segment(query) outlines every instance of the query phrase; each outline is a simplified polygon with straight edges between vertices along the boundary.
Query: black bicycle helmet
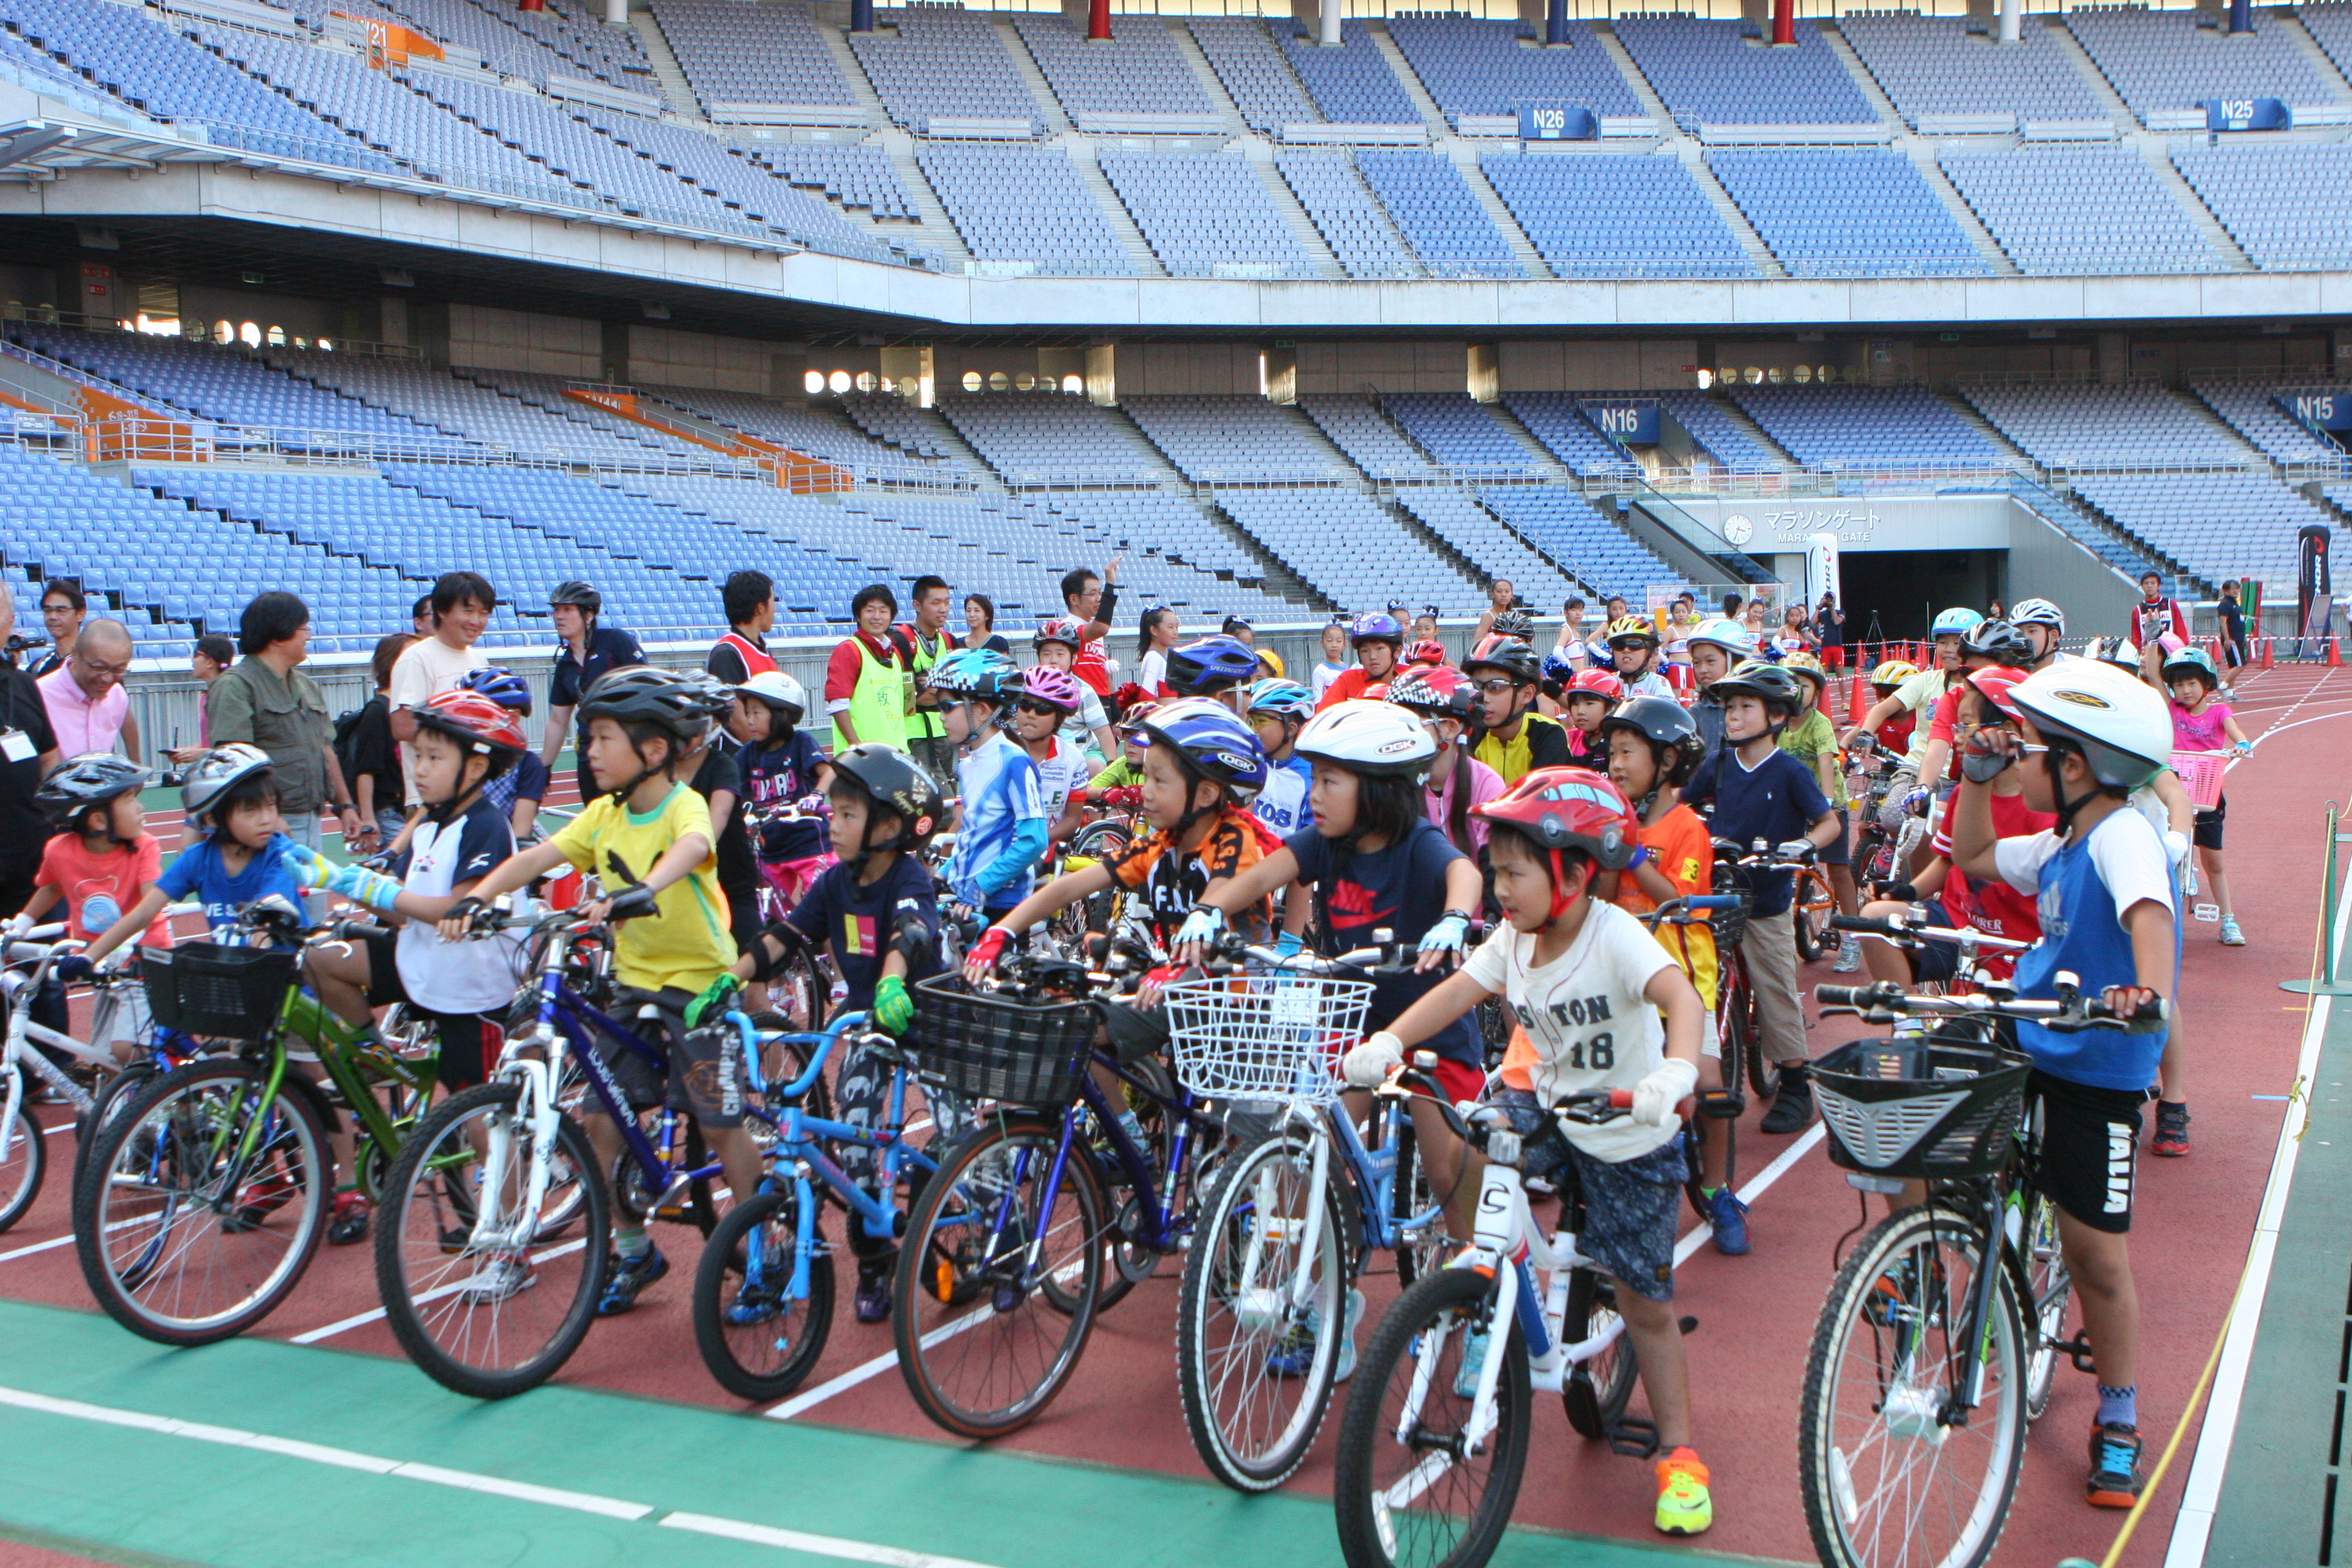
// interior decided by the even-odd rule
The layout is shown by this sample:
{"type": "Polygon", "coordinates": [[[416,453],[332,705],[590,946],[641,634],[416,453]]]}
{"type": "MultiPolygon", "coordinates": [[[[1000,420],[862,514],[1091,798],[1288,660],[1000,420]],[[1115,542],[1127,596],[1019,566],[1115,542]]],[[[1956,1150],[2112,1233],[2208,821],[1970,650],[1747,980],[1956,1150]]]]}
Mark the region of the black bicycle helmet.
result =
{"type": "Polygon", "coordinates": [[[602,595],[593,585],[583,580],[563,581],[549,593],[548,601],[551,607],[558,605],[576,605],[591,616],[601,613],[602,595]]]}
{"type": "Polygon", "coordinates": [[[730,700],[725,689],[679,671],[642,664],[610,671],[593,683],[579,706],[578,717],[583,721],[602,716],[625,725],[652,724],[684,744],[698,740],[730,700]]]}
{"type": "Polygon", "coordinates": [[[1729,676],[1710,684],[1706,690],[1718,701],[1727,701],[1732,695],[1751,695],[1764,701],[1768,711],[1777,704],[1792,717],[1804,704],[1804,695],[1797,676],[1782,666],[1756,659],[1743,660],[1729,676]]]}
{"type": "Polygon", "coordinates": [[[2023,668],[2031,666],[2035,655],[2021,628],[2007,620],[1986,620],[1963,636],[1961,651],[1964,657],[1989,658],[1995,664],[2023,668]]]}
{"type": "Polygon", "coordinates": [[[1652,746],[1654,756],[1660,756],[1660,784],[1677,785],[1685,781],[1695,767],[1702,750],[1696,718],[1676,700],[1653,696],[1639,696],[1624,700],[1601,720],[1597,730],[1604,743],[1613,730],[1623,730],[1642,736],[1652,746]],[[1667,746],[1675,748],[1677,759],[1674,767],[1665,769],[1661,752],[1667,746]]]}
{"type": "Polygon", "coordinates": [[[1490,630],[1493,634],[1526,641],[1532,637],[1534,631],[1534,619],[1528,612],[1514,608],[1498,612],[1491,622],[1490,630]]]}
{"type": "Polygon", "coordinates": [[[1542,658],[1532,647],[1522,641],[1511,640],[1507,637],[1502,640],[1494,642],[1465,662],[1465,673],[1475,677],[1481,668],[1495,668],[1507,674],[1517,686],[1538,685],[1542,676],[1542,658]]]}
{"type": "Polygon", "coordinates": [[[881,742],[867,742],[850,747],[833,759],[834,776],[868,797],[877,805],[899,816],[903,825],[896,847],[919,850],[931,839],[945,814],[940,788],[929,773],[906,753],[881,742]]]}
{"type": "Polygon", "coordinates": [[[88,752],[64,762],[42,783],[35,795],[35,804],[61,825],[69,823],[80,813],[142,788],[153,777],[152,771],[113,752],[88,752]]]}

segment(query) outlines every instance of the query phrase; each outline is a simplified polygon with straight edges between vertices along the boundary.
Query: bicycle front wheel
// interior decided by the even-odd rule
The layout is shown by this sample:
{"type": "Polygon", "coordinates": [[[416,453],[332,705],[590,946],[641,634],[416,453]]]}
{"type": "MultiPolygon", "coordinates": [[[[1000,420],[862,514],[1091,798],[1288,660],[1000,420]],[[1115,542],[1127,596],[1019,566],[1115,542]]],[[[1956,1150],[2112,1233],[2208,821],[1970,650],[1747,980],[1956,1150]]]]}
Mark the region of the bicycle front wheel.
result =
{"type": "Polygon", "coordinates": [[[1976,1224],[1946,1207],[1908,1208],[1882,1222],[1852,1252],[1824,1303],[1811,1352],[1801,1413],[1801,1476],[1809,1529],[1824,1568],[1977,1568],[1990,1557],[2006,1521],[2022,1462],[2027,1405],[2021,1319],[2008,1270],[1997,1264],[1990,1324],[1970,1325],[1985,1239],[1976,1224]],[[1981,1343],[1985,1365],[1983,1397],[1970,1412],[1958,1409],[1970,1339],[1981,1343]]]}
{"type": "Polygon", "coordinates": [[[1603,1439],[1622,1419],[1639,1373],[1635,1347],[1621,1327],[1613,1284],[1590,1268],[1573,1270],[1561,1333],[1563,1342],[1572,1346],[1615,1327],[1618,1336],[1607,1346],[1572,1369],[1563,1386],[1564,1407],[1572,1428],[1589,1439],[1603,1439]]]}
{"type": "Polygon", "coordinates": [[[28,1092],[20,1100],[16,1116],[0,1130],[0,1232],[5,1232],[20,1220],[38,1196],[46,1175],[47,1149],[42,1129],[31,1111],[28,1092]]]}
{"type": "Polygon", "coordinates": [[[2023,1235],[2019,1241],[2031,1303],[2027,1310],[2026,1385],[2028,1422],[2038,1420],[2048,1406],[2062,1352],[2058,1347],[2067,1340],[2063,1328],[2072,1297],[2072,1279],[2063,1259],[2057,1225],[2057,1206],[2039,1191],[2022,1194],[2026,1217],[2023,1235]]]}
{"type": "Polygon", "coordinates": [[[376,1275],[389,1325],[404,1351],[427,1375],[455,1391],[476,1397],[499,1399],[534,1387],[559,1370],[585,1337],[603,1283],[610,1223],[608,1199],[584,1131],[568,1115],[557,1118],[554,1147],[541,1151],[529,1117],[518,1114],[520,1085],[496,1080],[446,1100],[405,1141],[388,1175],[374,1241],[376,1275]],[[532,1163],[543,1152],[549,1169],[537,1210],[525,1213],[532,1163]]]}
{"type": "Polygon", "coordinates": [[[1532,1394],[1526,1346],[1514,1323],[1500,1324],[1486,1352],[1501,1354],[1491,1415],[1474,1426],[1474,1402],[1456,1394],[1456,1379],[1477,1377],[1463,1371],[1465,1345],[1492,1323],[1496,1282],[1469,1268],[1445,1268],[1430,1275],[1402,1296],[1381,1321],[1354,1378],[1339,1439],[1333,1494],[1341,1548],[1349,1568],[1479,1568],[1492,1554],[1509,1520],[1522,1477],[1529,1440],[1532,1394]]]}
{"type": "Polygon", "coordinates": [[[772,1187],[730,1208],[707,1243],[693,1288],[692,1314],[698,1346],[707,1367],[722,1387],[748,1401],[779,1400],[793,1393],[816,1364],[829,1335],[835,1302],[835,1263],[821,1237],[816,1238],[805,1298],[794,1300],[791,1289],[798,1246],[799,1191],[791,1187],[772,1187]]]}
{"type": "Polygon", "coordinates": [[[332,1177],[323,1133],[308,1100],[287,1082],[269,1095],[262,1069],[242,1059],[216,1058],[186,1065],[161,1077],[100,1133],[75,1206],[76,1247],[86,1280],[99,1304],[128,1330],[159,1342],[180,1346],[208,1343],[235,1335],[266,1317],[299,1282],[320,1240],[332,1177]]]}
{"type": "Polygon", "coordinates": [[[930,1177],[909,1215],[894,1279],[894,1331],[902,1373],[918,1406],[945,1430],[968,1438],[992,1437],[1024,1426],[1050,1404],[1076,1366],[1096,1316],[1107,1238],[1090,1161],[1074,1148],[1049,1203],[1047,1192],[1061,1136],[1060,1122],[1022,1118],[984,1128],[959,1144],[930,1177]]]}
{"type": "Polygon", "coordinates": [[[1339,1360],[1349,1353],[1343,1215],[1333,1188],[1347,1178],[1344,1170],[1328,1172],[1312,1248],[1307,1236],[1318,1202],[1313,1175],[1314,1139],[1279,1132],[1233,1160],[1205,1206],[1187,1254],[1180,1289],[1177,1357],[1181,1398],[1194,1447],[1213,1475],[1240,1491],[1264,1491],[1282,1483],[1303,1461],[1328,1412],[1339,1360]]]}

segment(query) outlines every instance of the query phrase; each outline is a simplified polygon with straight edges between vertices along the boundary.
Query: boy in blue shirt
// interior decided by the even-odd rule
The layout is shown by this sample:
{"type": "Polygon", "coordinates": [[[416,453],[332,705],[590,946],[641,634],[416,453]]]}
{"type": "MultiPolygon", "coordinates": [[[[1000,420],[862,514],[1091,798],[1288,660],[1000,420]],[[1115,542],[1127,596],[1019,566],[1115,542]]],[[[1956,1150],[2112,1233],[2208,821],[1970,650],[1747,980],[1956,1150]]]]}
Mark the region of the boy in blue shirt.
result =
{"type": "MultiPolygon", "coordinates": [[[[1714,837],[1738,844],[1743,854],[1759,839],[1775,847],[1780,858],[1804,860],[1836,838],[1840,825],[1812,771],[1777,745],[1780,734],[1804,708],[1805,696],[1795,674],[1778,665],[1749,658],[1707,689],[1723,706],[1724,744],[1704,759],[1681,794],[1684,804],[1715,803],[1709,827],[1714,837]]],[[[1791,871],[1752,872],[1750,917],[1742,944],[1752,988],[1760,1045],[1780,1063],[1780,1090],[1760,1125],[1767,1134],[1792,1133],[1808,1123],[1813,1100],[1805,1075],[1805,1026],[1797,984],[1791,871]]]]}
{"type": "Polygon", "coordinates": [[[234,924],[247,905],[275,893],[301,908],[305,889],[280,858],[292,842],[283,832],[278,789],[268,753],[249,743],[232,743],[210,750],[187,772],[182,793],[187,831],[205,836],[183,848],[134,906],[87,947],[83,956],[92,963],[145,931],[170,902],[194,899],[215,932],[234,924]]]}
{"type": "Polygon", "coordinates": [[[961,816],[955,849],[944,872],[954,900],[993,922],[1028,896],[1049,833],[1039,770],[1028,752],[1003,731],[999,721],[1022,691],[1023,672],[1008,657],[982,650],[963,650],[935,665],[929,686],[942,696],[941,714],[947,738],[957,750],[961,816]]]}
{"type": "Polygon", "coordinates": [[[1246,719],[1257,735],[1268,764],[1267,781],[1252,804],[1255,814],[1275,835],[1286,838],[1307,826],[1307,797],[1312,777],[1311,765],[1295,751],[1299,730],[1314,714],[1314,697],[1306,688],[1280,678],[1267,678],[1249,686],[1244,700],[1246,719]]]}
{"type": "Polygon", "coordinates": [[[2174,737],[2165,700],[2126,671],[2093,659],[2050,665],[2009,689],[2024,740],[1996,725],[1979,729],[1967,744],[1952,818],[1953,864],[1972,878],[1998,878],[2038,899],[2042,939],[2018,958],[2013,979],[2021,998],[2053,998],[2062,970],[2118,1013],[2154,1026],[2127,1033],[2101,1029],[2063,1034],[2026,1021],[2016,1025],[2017,1043],[2033,1060],[2028,1091],[2042,1103],[2042,1137],[2035,1180],[2057,1206],[2060,1241],[2092,1345],[2098,1392],[2085,1495],[2094,1507],[2131,1508],[2143,1491],[2137,1406],[2137,1302],[2126,1251],[2140,1113],[2165,1045],[2166,993],[2178,980],[2178,933],[2168,858],[2153,826],[2126,800],[2168,766],[2174,737]],[[2014,761],[2029,808],[2056,814],[2055,828],[2023,837],[1995,837],[1989,782],[2014,761]]]}

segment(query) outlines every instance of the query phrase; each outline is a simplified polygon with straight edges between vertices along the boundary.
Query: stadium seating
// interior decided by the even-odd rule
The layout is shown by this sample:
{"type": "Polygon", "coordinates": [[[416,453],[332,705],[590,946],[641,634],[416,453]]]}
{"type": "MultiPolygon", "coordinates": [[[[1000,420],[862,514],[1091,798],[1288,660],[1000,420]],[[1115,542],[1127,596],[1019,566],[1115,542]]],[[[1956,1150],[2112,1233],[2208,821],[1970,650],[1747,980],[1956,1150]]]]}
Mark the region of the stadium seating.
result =
{"type": "Polygon", "coordinates": [[[467,378],[468,374],[430,369],[416,363],[330,353],[270,350],[268,362],[289,375],[341,393],[351,399],[404,416],[422,426],[526,458],[591,464],[642,464],[649,450],[643,442],[583,412],[553,416],[547,409],[467,378]]]}
{"type": "Polygon", "coordinates": [[[2005,466],[1999,453],[1955,411],[1927,389],[1915,387],[1818,386],[1741,386],[1731,390],[1731,398],[1773,439],[1805,464],[1983,468],[2005,466]]]}
{"type": "Polygon", "coordinates": [[[1318,122],[1323,118],[1275,42],[1265,21],[1254,17],[1191,17],[1186,24],[1224,89],[1234,100],[1252,130],[1272,133],[1286,124],[1318,122]]]}
{"type": "Polygon", "coordinates": [[[1539,474],[1541,461],[1484,406],[1464,393],[1387,394],[1381,400],[1384,410],[1421,446],[1449,469],[1458,474],[1484,476],[1539,474]]]}
{"type": "Polygon", "coordinates": [[[1708,165],[1790,274],[1803,277],[1973,276],[1990,271],[1981,254],[1906,156],[1892,150],[1854,149],[1832,151],[1712,151],[1708,165]]]}
{"type": "Polygon", "coordinates": [[[1584,22],[1570,21],[1567,48],[1534,47],[1538,33],[1527,24],[1444,14],[1396,14],[1389,19],[1388,30],[1430,97],[1452,122],[1463,116],[1516,116],[1520,101],[1580,106],[1600,116],[1631,118],[1643,112],[1633,90],[1584,22]]]}
{"type": "Polygon", "coordinates": [[[1811,19],[1796,21],[1794,49],[1765,48],[1759,23],[1676,16],[1621,16],[1613,24],[1615,34],[1678,123],[1685,125],[1871,124],[1878,117],[1811,19]]]}
{"type": "Polygon", "coordinates": [[[2264,147],[2178,147],[2171,153],[2174,163],[2236,242],[2264,270],[2338,270],[2352,264],[2352,145],[2299,143],[2264,147]]]}
{"type": "Polygon", "coordinates": [[[1274,481],[1335,482],[1353,477],[1344,461],[1317,440],[1310,426],[1296,412],[1256,396],[1170,395],[1122,399],[1121,408],[1186,479],[1207,484],[1241,484],[1274,481]]]}
{"type": "Polygon", "coordinates": [[[1580,395],[1557,392],[1523,392],[1504,395],[1503,403],[1546,447],[1572,471],[1587,477],[1624,475],[1635,468],[1623,450],[1599,432],[1581,414],[1580,395]]]}
{"type": "Polygon", "coordinates": [[[2119,384],[1981,384],[1963,387],[1964,395],[2004,436],[2038,462],[2052,468],[2151,467],[2200,463],[2242,466],[2253,462],[2253,455],[2186,398],[2151,382],[2119,384]]]}
{"type": "Polygon", "coordinates": [[[652,0],[651,12],[704,109],[724,102],[853,109],[859,102],[827,47],[817,22],[808,11],[793,5],[745,4],[740,0],[652,0]]]}
{"type": "Polygon", "coordinates": [[[1987,19],[1900,13],[1848,13],[1840,18],[1837,27],[1896,108],[1916,127],[1925,119],[2007,115],[2018,121],[2089,121],[2110,118],[2108,111],[2040,18],[2027,17],[2016,44],[2001,45],[1987,19]]]}
{"type": "Polygon", "coordinates": [[[1706,392],[1671,390],[1644,395],[1654,395],[1664,412],[1720,464],[1736,472],[1768,472],[1786,468],[1786,463],[1764,446],[1759,444],[1726,411],[1723,405],[1706,392]]]}
{"type": "Polygon", "coordinates": [[[1088,41],[1081,31],[1059,16],[1016,12],[1013,23],[1064,110],[1075,120],[1084,114],[1128,115],[1142,113],[1213,117],[1218,111],[1157,16],[1124,13],[1113,18],[1110,39],[1088,41]]]}
{"type": "Polygon", "coordinates": [[[1295,22],[1276,30],[1284,55],[1327,121],[1384,124],[1418,123],[1420,115],[1361,21],[1344,19],[1339,47],[1320,47],[1311,27],[1295,22]]]}
{"type": "Polygon", "coordinates": [[[1376,480],[1425,481],[1444,478],[1443,474],[1381,411],[1377,401],[1370,396],[1351,395],[1311,395],[1299,397],[1298,407],[1355,465],[1376,480]]]}
{"type": "Polygon", "coordinates": [[[918,134],[929,134],[934,119],[979,119],[1018,122],[1030,136],[1044,132],[1043,112],[984,13],[965,13],[960,6],[932,4],[875,12],[877,26],[897,29],[849,35],[851,47],[894,122],[918,134]]]}
{"type": "Polygon", "coordinates": [[[1389,216],[1345,153],[1284,151],[1276,159],[1277,170],[1349,276],[1355,279],[1403,279],[1423,275],[1403,244],[1389,216]]]}
{"type": "Polygon", "coordinates": [[[2193,109],[2200,100],[2272,98],[2294,107],[2343,103],[2347,96],[2343,81],[2331,81],[2296,45],[2284,22],[2258,21],[2255,32],[2233,36],[2222,31],[2213,12],[2155,11],[2136,5],[2077,9],[2067,13],[2066,25],[2135,114],[2193,109]]]}
{"type": "Polygon", "coordinates": [[[2309,524],[2333,525],[2331,517],[2312,502],[2265,475],[2244,473],[2159,474],[2099,473],[2074,476],[2074,493],[2136,538],[2205,582],[2207,593],[2223,578],[2251,576],[2284,584],[2295,581],[2297,531],[2309,524]]]}
{"type": "Polygon", "coordinates": [[[1103,152],[1098,160],[1104,173],[1162,265],[1174,277],[1203,278],[1220,276],[1318,277],[1321,273],[1250,163],[1236,155],[1150,154],[1103,152]]]}
{"type": "Polygon", "coordinates": [[[1615,522],[1601,516],[1581,494],[1555,486],[1490,486],[1478,489],[1477,500],[1528,543],[1571,572],[1587,590],[1585,596],[1595,601],[1615,594],[1640,604],[1650,586],[1675,584],[1675,575],[1660,558],[1615,522]]]}
{"type": "MultiPolygon", "coordinates": [[[[877,218],[918,218],[918,208],[886,150],[877,144],[808,141],[772,142],[746,148],[746,156],[772,170],[790,185],[822,189],[828,199],[844,205],[868,207],[877,218]]],[[[744,0],[720,0],[721,4],[740,5],[744,0]]]]}
{"type": "Polygon", "coordinates": [[[1755,267],[1687,171],[1671,157],[1493,153],[1481,156],[1480,167],[1546,262],[1563,278],[1744,278],[1755,276],[1755,267]]]}
{"type": "Polygon", "coordinates": [[[2009,480],[2009,489],[2018,500],[2125,578],[2136,583],[2146,571],[2161,569],[2154,553],[2098,516],[2086,503],[2021,476],[2009,480]]]}
{"type": "Polygon", "coordinates": [[[2344,465],[2347,460],[2345,449],[2305,428],[2281,408],[2280,400],[2298,391],[2337,392],[2336,387],[2297,387],[2263,381],[2200,379],[2190,382],[2190,390],[2245,439],[2280,463],[2344,465]]]}
{"type": "Polygon", "coordinates": [[[2154,274],[2221,271],[2222,261],[2136,149],[2100,146],[2049,146],[1995,153],[1945,153],[1939,165],[2013,262],[2029,274],[2154,274]]]}
{"type": "Polygon", "coordinates": [[[2300,5],[2295,12],[2299,20],[2341,72],[2352,78],[2352,5],[2338,1],[2335,3],[2300,5]]]}
{"type": "Polygon", "coordinates": [[[1355,155],[1358,168],[1433,277],[1518,278],[1526,273],[1510,248],[1451,160],[1426,152],[1365,149],[1355,155]]]}
{"type": "Polygon", "coordinates": [[[961,395],[940,398],[937,407],[960,434],[1006,481],[1021,485],[1154,481],[1170,477],[1166,469],[1114,424],[1109,414],[1082,395],[1052,391],[1043,393],[961,395]]]}
{"type": "Polygon", "coordinates": [[[940,467],[866,434],[835,408],[711,389],[641,384],[639,394],[726,427],[879,478],[925,476],[940,467]]]}
{"type": "Polygon", "coordinates": [[[944,426],[936,414],[920,409],[902,396],[893,393],[849,393],[839,397],[840,409],[854,424],[875,438],[921,458],[937,458],[948,457],[951,449],[942,437],[944,426]]]}
{"type": "Polygon", "coordinates": [[[918,162],[975,261],[1029,262],[1041,273],[1109,276],[1131,275],[1134,268],[1108,220],[1068,158],[1061,151],[1005,143],[933,142],[918,153],[918,162]]]}
{"type": "Polygon", "coordinates": [[[1577,584],[1555,564],[1515,534],[1472,496],[1451,488],[1419,488],[1399,493],[1398,506],[1466,558],[1485,579],[1508,581],[1519,598],[1552,613],[1578,590],[1577,584]]]}
{"type": "Polygon", "coordinates": [[[1216,504],[1290,571],[1341,609],[1360,613],[1409,595],[1413,603],[1434,603],[1448,616],[1473,613],[1486,596],[1451,561],[1401,524],[1397,516],[1369,497],[1345,489],[1290,490],[1235,489],[1219,492],[1216,504]]]}

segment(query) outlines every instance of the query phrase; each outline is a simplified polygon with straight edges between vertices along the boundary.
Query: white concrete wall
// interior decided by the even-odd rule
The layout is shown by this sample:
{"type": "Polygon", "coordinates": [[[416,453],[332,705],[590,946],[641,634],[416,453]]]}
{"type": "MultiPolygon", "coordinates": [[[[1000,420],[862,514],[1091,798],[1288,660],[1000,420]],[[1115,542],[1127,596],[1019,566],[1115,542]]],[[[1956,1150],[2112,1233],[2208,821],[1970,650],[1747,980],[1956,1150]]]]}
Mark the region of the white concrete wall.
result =
{"type": "MultiPolygon", "coordinates": [[[[1160,342],[1121,342],[1116,347],[1117,387],[1121,400],[1137,395],[1259,394],[1261,349],[1254,342],[1224,343],[1160,342]]],[[[1456,347],[1457,385],[1460,359],[1456,347]]]]}
{"type": "Polygon", "coordinates": [[[632,382],[685,386],[764,395],[770,391],[772,362],[777,344],[673,330],[655,325],[633,323],[628,327],[628,379],[632,382]]]}
{"type": "Polygon", "coordinates": [[[1663,390],[1693,386],[1693,373],[1685,367],[1697,363],[1698,346],[1694,340],[1585,341],[1581,340],[1503,340],[1498,346],[1500,384],[1503,391],[1663,390]]]}
{"type": "Polygon", "coordinates": [[[600,379],[603,374],[603,323],[594,321],[453,303],[447,307],[451,365],[600,379]]]}
{"type": "Polygon", "coordinates": [[[1383,392],[1463,392],[1466,384],[1466,344],[1458,339],[1305,342],[1297,344],[1297,392],[1302,395],[1358,393],[1369,389],[1383,392]]]}

